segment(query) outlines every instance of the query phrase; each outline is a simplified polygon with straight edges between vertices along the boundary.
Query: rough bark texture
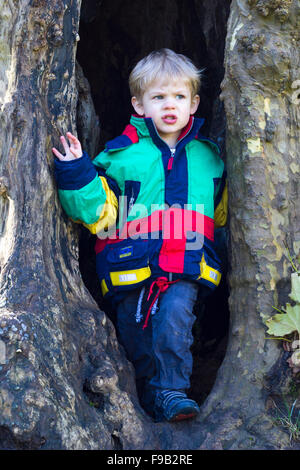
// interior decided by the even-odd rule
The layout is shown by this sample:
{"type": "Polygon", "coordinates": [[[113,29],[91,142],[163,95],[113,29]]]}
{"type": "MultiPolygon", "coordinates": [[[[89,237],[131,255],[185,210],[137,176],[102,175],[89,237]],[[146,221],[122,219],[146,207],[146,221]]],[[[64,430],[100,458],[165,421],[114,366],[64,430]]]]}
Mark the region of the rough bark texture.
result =
{"type": "MultiPolygon", "coordinates": [[[[95,120],[96,113],[90,100],[88,87],[79,70],[75,84],[75,57],[79,22],[80,0],[51,0],[51,9],[46,1],[4,0],[0,13],[0,98],[1,102],[0,133],[0,323],[1,356],[0,373],[0,448],[24,449],[217,449],[286,448],[290,446],[288,434],[273,424],[268,408],[268,398],[285,394],[292,379],[277,342],[265,339],[263,316],[272,314],[272,305],[282,303],[287,299],[289,271],[283,248],[284,239],[297,252],[300,246],[299,169],[299,106],[292,102],[293,84],[299,77],[299,1],[232,1],[225,55],[226,71],[222,93],[227,115],[227,161],[230,191],[230,262],[230,296],[231,322],[227,352],[212,390],[196,420],[175,425],[152,423],[140,407],[136,395],[133,370],[117,341],[112,323],[100,309],[84,285],[79,269],[77,227],[65,218],[58,202],[54,180],[51,147],[57,144],[59,135],[69,129],[76,131],[76,110],[80,109],[78,125],[91,150],[98,145],[98,135],[80,125],[80,116],[95,120]]],[[[203,19],[202,27],[206,34],[208,45],[211,29],[203,19]]]]}
{"type": "Polygon", "coordinates": [[[83,449],[147,447],[156,441],[137,402],[132,370],[119,348],[112,325],[100,311],[83,284],[78,267],[78,235],[76,227],[65,219],[58,203],[54,181],[51,148],[61,132],[71,129],[75,131],[77,96],[75,84],[75,55],[80,3],[63,1],[39,2],[23,0],[17,4],[5,0],[1,13],[1,102],[2,106],[0,139],[1,143],[1,304],[0,327],[1,339],[6,345],[5,359],[1,365],[0,418],[0,441],[3,448],[48,448],[83,449]],[[90,389],[97,392],[96,397],[90,389]]]}
{"type": "Polygon", "coordinates": [[[295,101],[295,91],[292,87],[299,74],[299,36],[300,6],[299,1],[253,1],[232,2],[226,45],[225,58],[226,70],[222,88],[227,120],[227,159],[230,193],[230,225],[231,239],[230,248],[231,272],[229,277],[231,322],[228,350],[215,387],[215,392],[211,394],[207,408],[221,401],[221,409],[236,410],[238,419],[242,419],[239,427],[248,430],[249,445],[260,446],[283,447],[288,445],[287,438],[278,433],[267,416],[267,397],[285,394],[293,381],[282,356],[282,350],[279,342],[265,339],[266,333],[261,321],[273,314],[272,305],[281,306],[288,300],[290,265],[283,245],[286,241],[292,253],[299,253],[300,230],[299,143],[299,102],[295,101]],[[279,379],[280,372],[286,375],[286,379],[279,379]]]}

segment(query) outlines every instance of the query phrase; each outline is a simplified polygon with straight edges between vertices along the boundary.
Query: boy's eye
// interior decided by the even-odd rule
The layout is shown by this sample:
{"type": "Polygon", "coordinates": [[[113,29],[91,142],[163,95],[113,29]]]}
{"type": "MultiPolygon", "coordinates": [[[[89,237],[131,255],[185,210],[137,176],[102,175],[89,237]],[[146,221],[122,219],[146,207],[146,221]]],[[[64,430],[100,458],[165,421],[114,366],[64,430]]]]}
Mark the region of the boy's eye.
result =
{"type": "Polygon", "coordinates": [[[163,99],[163,96],[162,95],[156,95],[152,98],[155,99],[159,100],[163,99]]]}
{"type": "Polygon", "coordinates": [[[176,98],[179,99],[183,99],[186,97],[184,95],[180,94],[176,95],[176,98]]]}

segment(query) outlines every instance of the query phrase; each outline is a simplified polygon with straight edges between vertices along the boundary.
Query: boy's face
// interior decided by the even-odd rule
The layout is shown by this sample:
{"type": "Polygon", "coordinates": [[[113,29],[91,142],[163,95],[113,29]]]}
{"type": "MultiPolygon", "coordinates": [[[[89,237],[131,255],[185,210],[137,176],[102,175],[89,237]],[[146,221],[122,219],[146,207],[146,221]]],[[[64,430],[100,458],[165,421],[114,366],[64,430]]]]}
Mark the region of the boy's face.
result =
{"type": "Polygon", "coordinates": [[[146,90],[141,99],[137,99],[136,97],[132,97],[132,104],[135,110],[140,116],[151,117],[155,124],[157,130],[160,136],[170,147],[175,146],[177,140],[182,130],[187,124],[191,114],[195,113],[198,107],[200,100],[198,95],[192,97],[190,88],[188,84],[185,80],[179,78],[172,80],[161,79],[152,83],[146,90]]]}

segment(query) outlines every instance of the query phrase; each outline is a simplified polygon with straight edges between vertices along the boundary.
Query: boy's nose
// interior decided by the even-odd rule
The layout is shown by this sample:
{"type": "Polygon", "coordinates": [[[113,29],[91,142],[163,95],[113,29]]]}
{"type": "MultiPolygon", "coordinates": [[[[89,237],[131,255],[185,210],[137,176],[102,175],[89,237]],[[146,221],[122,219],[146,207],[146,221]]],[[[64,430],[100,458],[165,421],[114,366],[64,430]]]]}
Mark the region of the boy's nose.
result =
{"type": "Polygon", "coordinates": [[[175,106],[174,100],[171,98],[170,98],[166,100],[165,103],[165,108],[168,109],[173,109],[175,106]]]}

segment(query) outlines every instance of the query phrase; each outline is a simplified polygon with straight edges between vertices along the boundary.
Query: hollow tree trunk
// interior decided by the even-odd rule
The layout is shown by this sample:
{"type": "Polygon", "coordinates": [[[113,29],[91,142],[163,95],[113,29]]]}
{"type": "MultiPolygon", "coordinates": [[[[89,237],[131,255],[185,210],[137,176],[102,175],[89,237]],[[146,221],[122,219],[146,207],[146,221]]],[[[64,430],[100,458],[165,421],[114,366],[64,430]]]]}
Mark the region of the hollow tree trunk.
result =
{"type": "Polygon", "coordinates": [[[222,84],[222,97],[225,106],[227,122],[227,162],[229,185],[230,229],[231,234],[230,247],[231,272],[229,277],[231,322],[227,352],[213,390],[202,411],[207,417],[207,425],[212,427],[211,435],[202,443],[202,447],[233,448],[278,448],[288,446],[288,438],[275,427],[267,412],[270,397],[286,394],[292,377],[282,356],[280,342],[265,339],[266,329],[262,320],[274,314],[273,305],[280,307],[288,300],[290,270],[284,243],[288,245],[292,253],[299,253],[300,232],[299,139],[299,124],[300,110],[294,87],[299,75],[299,31],[300,9],[299,1],[245,1],[232,1],[227,35],[225,57],[225,77],[222,84]]]}
{"type": "Polygon", "coordinates": [[[297,107],[290,103],[291,82],[296,79],[296,65],[299,61],[296,39],[297,1],[280,2],[281,7],[262,10],[260,2],[233,1],[226,48],[226,74],[223,91],[228,123],[227,143],[231,214],[231,329],[227,353],[214,387],[195,421],[176,425],[152,423],[139,406],[135,390],[133,369],[117,342],[113,326],[91,297],[82,281],[78,265],[78,228],[66,219],[58,202],[53,175],[51,147],[57,144],[59,135],[69,129],[75,131],[77,96],[75,81],[75,57],[80,5],[80,0],[19,1],[18,6],[10,0],[4,0],[0,15],[0,87],[1,113],[0,141],[2,154],[0,164],[0,378],[0,448],[83,449],[190,449],[287,447],[288,436],[274,428],[266,412],[265,399],[270,392],[268,379],[279,364],[280,350],[277,344],[264,340],[265,332],[261,314],[270,314],[272,305],[281,295],[279,289],[287,283],[287,267],[283,254],[283,239],[287,235],[289,244],[299,248],[299,212],[296,207],[299,196],[297,152],[297,107]]]}

